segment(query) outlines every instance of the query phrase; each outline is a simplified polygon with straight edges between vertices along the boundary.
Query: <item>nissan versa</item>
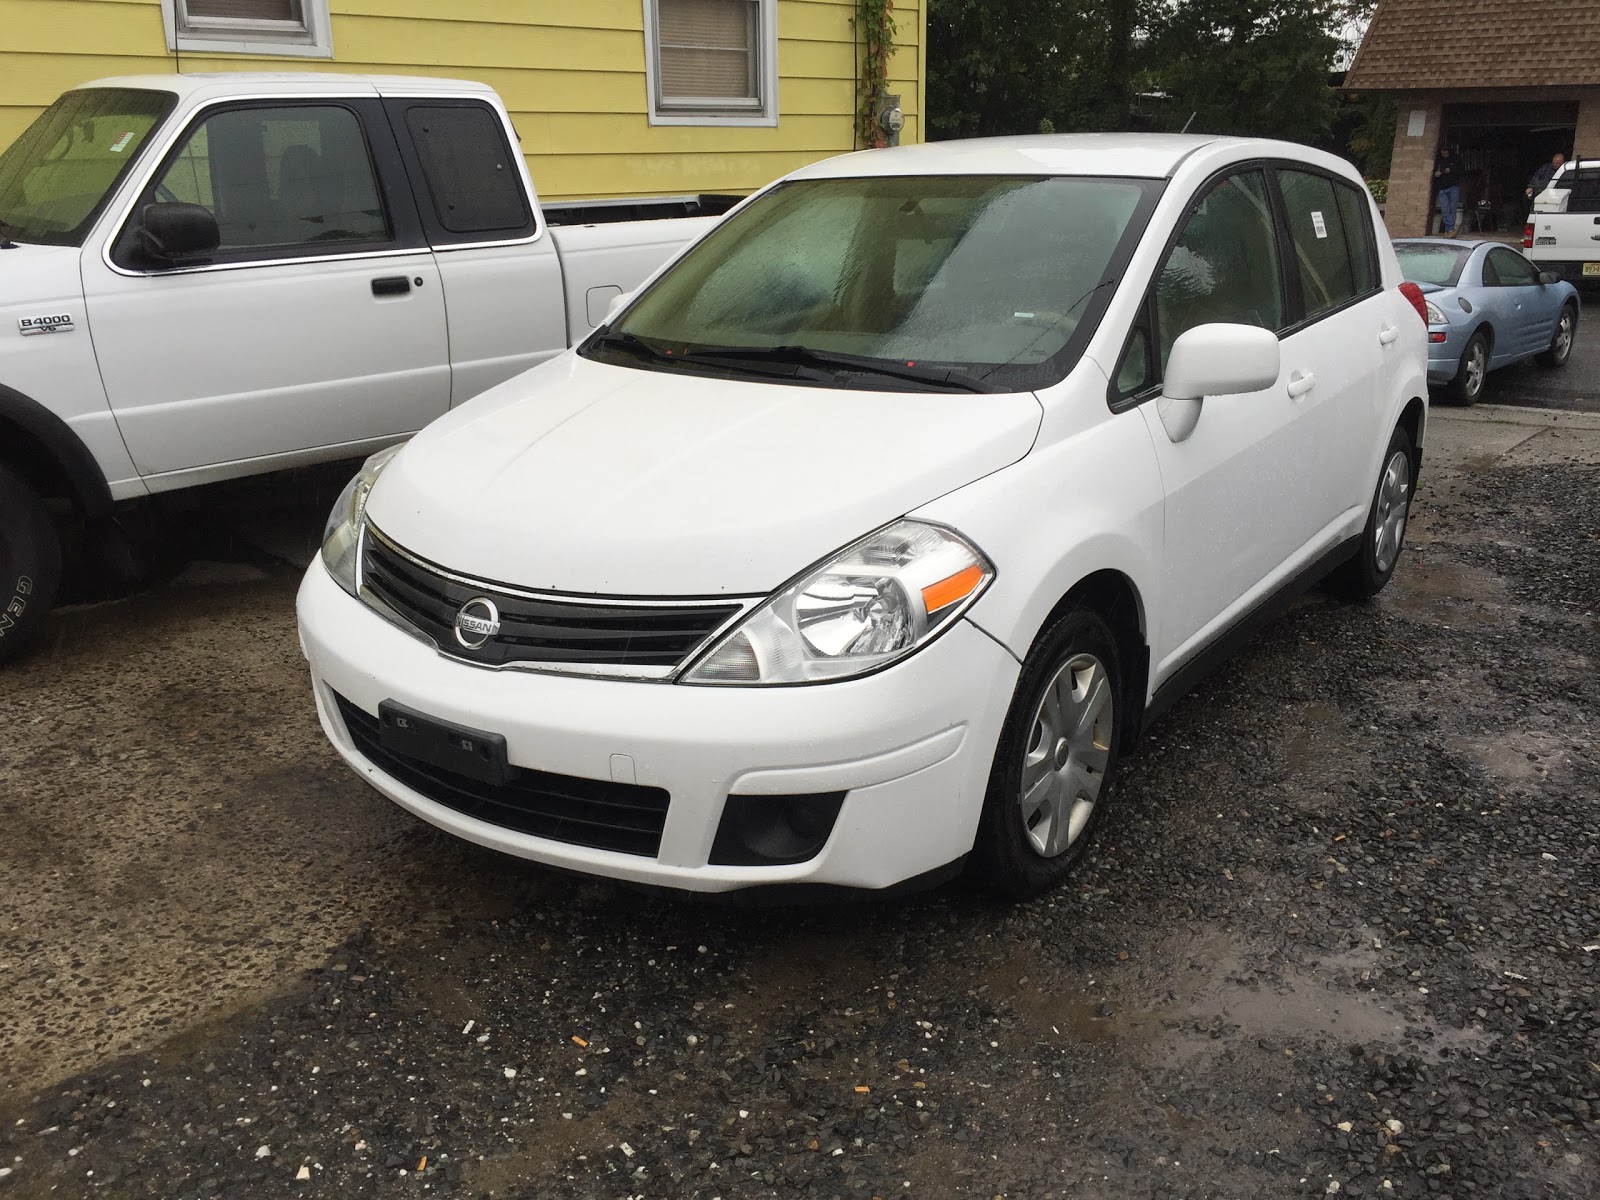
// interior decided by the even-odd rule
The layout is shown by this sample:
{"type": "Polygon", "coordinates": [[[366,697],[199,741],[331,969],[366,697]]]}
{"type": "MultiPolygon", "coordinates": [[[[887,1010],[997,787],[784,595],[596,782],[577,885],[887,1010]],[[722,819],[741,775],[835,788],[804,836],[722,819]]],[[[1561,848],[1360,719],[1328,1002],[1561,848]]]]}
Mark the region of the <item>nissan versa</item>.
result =
{"type": "Polygon", "coordinates": [[[1288,143],[1199,137],[1109,135],[978,140],[872,151],[808,166],[755,195],[653,277],[581,345],[449,412],[403,448],[374,455],[340,498],[298,599],[301,633],[324,730],[353,769],[405,809],[456,835],[524,858],[623,879],[705,892],[797,882],[876,890],[968,869],[1001,893],[1026,897],[1056,884],[1082,856],[1112,794],[1118,759],[1146,724],[1289,594],[1326,575],[1349,596],[1372,596],[1396,570],[1425,429],[1425,301],[1403,277],[1360,177],[1339,159],[1288,143]]]}

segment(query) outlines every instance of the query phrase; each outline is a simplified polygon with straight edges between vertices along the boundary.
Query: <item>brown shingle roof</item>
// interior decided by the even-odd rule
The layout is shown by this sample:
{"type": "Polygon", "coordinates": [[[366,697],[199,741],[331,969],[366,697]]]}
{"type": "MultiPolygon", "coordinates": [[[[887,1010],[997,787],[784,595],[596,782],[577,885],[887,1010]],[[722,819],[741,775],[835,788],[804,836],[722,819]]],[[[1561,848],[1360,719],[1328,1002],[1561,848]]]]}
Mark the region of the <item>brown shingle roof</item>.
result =
{"type": "Polygon", "coordinates": [[[1600,85],[1600,0],[1381,0],[1345,82],[1346,89],[1387,90],[1600,85]]]}

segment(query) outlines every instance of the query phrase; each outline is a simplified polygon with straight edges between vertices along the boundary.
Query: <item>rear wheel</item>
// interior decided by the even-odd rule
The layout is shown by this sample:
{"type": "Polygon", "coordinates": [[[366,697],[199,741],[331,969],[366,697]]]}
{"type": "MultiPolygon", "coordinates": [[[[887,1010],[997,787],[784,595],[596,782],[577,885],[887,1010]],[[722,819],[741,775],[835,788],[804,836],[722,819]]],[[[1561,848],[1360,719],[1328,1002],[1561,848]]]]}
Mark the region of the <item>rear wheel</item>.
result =
{"type": "Polygon", "coordinates": [[[1488,335],[1480,330],[1472,336],[1463,352],[1456,377],[1443,389],[1445,396],[1454,403],[1466,406],[1472,406],[1481,396],[1489,368],[1490,354],[1490,343],[1488,335]]]}
{"type": "Polygon", "coordinates": [[[1565,367],[1572,351],[1577,325],[1577,310],[1572,304],[1564,306],[1555,328],[1549,348],[1538,355],[1537,360],[1541,366],[1551,368],[1565,367]]]}
{"type": "Polygon", "coordinates": [[[1402,549],[1413,491],[1413,465],[1415,461],[1411,439],[1404,429],[1396,428],[1385,453],[1383,466],[1357,553],[1330,576],[1329,582],[1333,589],[1351,599],[1364,600],[1376,595],[1392,577],[1402,549]]]}
{"type": "Polygon", "coordinates": [[[0,464],[0,664],[16,658],[37,634],[56,595],[61,573],[61,543],[53,519],[37,492],[15,472],[0,464]]]}
{"type": "Polygon", "coordinates": [[[1071,609],[1055,621],[1036,643],[1023,666],[994,761],[970,868],[977,880],[1005,896],[1020,899],[1042,894],[1064,879],[1083,856],[1104,815],[1116,762],[1124,703],[1116,639],[1100,616],[1086,609],[1071,609]]]}

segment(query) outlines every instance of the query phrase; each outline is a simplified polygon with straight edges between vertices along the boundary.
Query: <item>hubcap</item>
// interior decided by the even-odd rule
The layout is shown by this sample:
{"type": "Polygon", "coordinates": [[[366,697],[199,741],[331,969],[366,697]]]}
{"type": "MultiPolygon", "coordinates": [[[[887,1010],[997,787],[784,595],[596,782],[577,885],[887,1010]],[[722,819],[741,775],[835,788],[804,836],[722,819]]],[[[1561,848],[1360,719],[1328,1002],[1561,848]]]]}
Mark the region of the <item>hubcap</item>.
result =
{"type": "Polygon", "coordinates": [[[1411,477],[1410,459],[1404,451],[1396,451],[1387,464],[1379,487],[1375,533],[1375,565],[1380,573],[1387,573],[1394,564],[1401,546],[1408,517],[1411,477]]]}
{"type": "Polygon", "coordinates": [[[1063,664],[1047,685],[1034,716],[1031,736],[1025,753],[1018,801],[1025,831],[1034,852],[1050,859],[1067,850],[1086,828],[1102,789],[1114,733],[1113,693],[1104,665],[1091,654],[1078,654],[1063,664]]]}
{"type": "Polygon", "coordinates": [[[1480,341],[1473,344],[1469,351],[1466,367],[1466,391],[1469,396],[1475,396],[1481,388],[1486,372],[1487,354],[1485,345],[1480,341]]]}
{"type": "Polygon", "coordinates": [[[1554,346],[1555,355],[1558,360],[1565,360],[1570,350],[1573,338],[1573,322],[1570,312],[1563,312],[1558,325],[1554,346]]]}

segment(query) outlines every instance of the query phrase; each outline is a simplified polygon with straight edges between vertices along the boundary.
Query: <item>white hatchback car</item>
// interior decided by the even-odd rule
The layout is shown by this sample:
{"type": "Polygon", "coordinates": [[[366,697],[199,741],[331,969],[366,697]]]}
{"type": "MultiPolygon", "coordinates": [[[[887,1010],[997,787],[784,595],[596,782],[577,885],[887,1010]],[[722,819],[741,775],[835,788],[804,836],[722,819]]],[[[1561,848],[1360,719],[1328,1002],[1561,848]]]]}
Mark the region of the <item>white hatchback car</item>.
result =
{"type": "Polygon", "coordinates": [[[848,155],[800,170],[752,197],[648,283],[582,346],[484,394],[368,464],[341,498],[298,598],[301,633],[323,726],[342,756],[377,789],[423,819],[481,845],[579,871],[704,892],[789,883],[875,889],[942,878],[965,863],[996,890],[1022,897],[1052,886],[1078,861],[1106,808],[1119,751],[1280,601],[1330,572],[1357,597],[1383,588],[1399,556],[1426,420],[1426,328],[1422,298],[1402,275],[1359,175],[1339,159],[1292,144],[1206,137],[1086,135],[943,143],[848,155]]]}

